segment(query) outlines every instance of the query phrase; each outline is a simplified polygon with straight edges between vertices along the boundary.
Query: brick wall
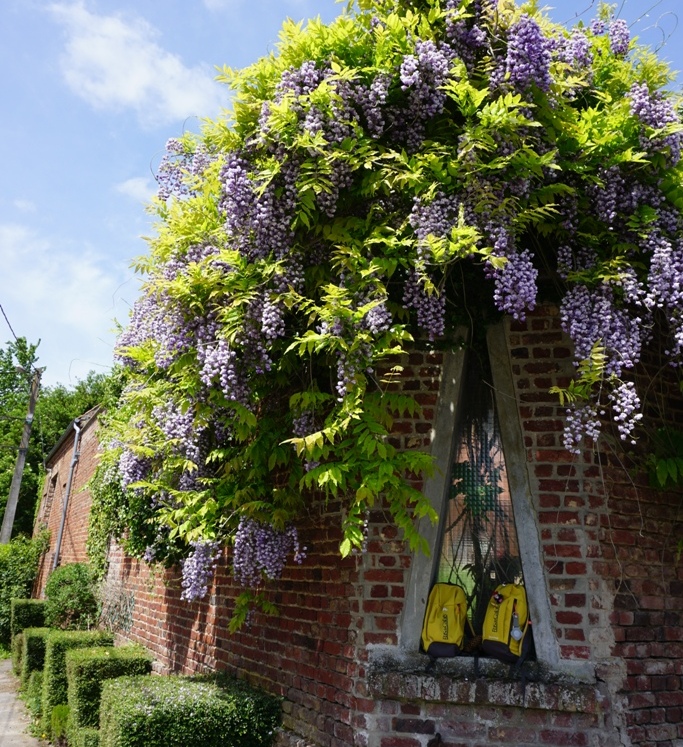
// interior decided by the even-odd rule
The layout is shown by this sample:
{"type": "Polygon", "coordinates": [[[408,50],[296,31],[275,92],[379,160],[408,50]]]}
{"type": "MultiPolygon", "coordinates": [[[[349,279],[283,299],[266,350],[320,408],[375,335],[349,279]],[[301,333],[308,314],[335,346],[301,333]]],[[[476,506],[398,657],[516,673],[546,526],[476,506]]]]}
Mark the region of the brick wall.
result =
{"type": "MultiPolygon", "coordinates": [[[[113,551],[109,577],[136,601],[121,637],[142,642],[155,653],[158,671],[194,671],[225,667],[284,697],[284,733],[278,738],[281,745],[400,747],[479,747],[487,744],[672,747],[683,746],[683,566],[676,555],[681,535],[681,492],[654,491],[633,468],[616,436],[607,429],[597,453],[588,448],[577,458],[562,448],[563,410],[548,388],[567,384],[572,373],[571,350],[560,328],[557,310],[549,305],[506,327],[513,386],[521,424],[526,464],[538,527],[554,634],[562,662],[582,663],[596,675],[581,681],[538,667],[529,668],[532,681],[525,688],[498,663],[484,662],[477,673],[470,658],[439,663],[432,673],[425,673],[425,656],[401,650],[401,622],[412,559],[386,512],[377,506],[369,515],[368,552],[342,561],[338,556],[340,514],[337,504],[314,504],[299,533],[309,552],[303,566],[289,566],[271,598],[280,606],[280,617],[255,616],[250,627],[230,636],[227,627],[235,593],[228,574],[229,557],[223,558],[209,599],[189,605],[180,601],[178,575],[154,571],[113,551]]],[[[394,438],[403,449],[428,447],[438,395],[442,354],[417,351],[406,358],[399,386],[414,394],[423,407],[420,417],[397,420],[394,438]]],[[[683,424],[683,402],[675,379],[654,355],[642,369],[655,375],[646,404],[648,415],[683,424]]]]}
{"type": "Polygon", "coordinates": [[[205,601],[190,604],[180,601],[180,575],[171,571],[155,572],[143,563],[123,557],[118,547],[112,552],[108,583],[116,588],[123,579],[123,589],[135,598],[131,616],[120,637],[142,643],[156,656],[158,672],[192,672],[226,668],[236,671],[253,683],[284,697],[284,725],[316,744],[340,746],[353,743],[353,723],[360,672],[357,653],[359,636],[363,624],[358,582],[359,558],[340,559],[338,550],[340,539],[338,506],[331,503],[314,506],[299,531],[302,544],[308,547],[308,557],[302,565],[288,565],[271,598],[281,610],[278,618],[255,614],[250,625],[233,635],[228,632],[228,623],[237,591],[229,581],[226,556],[221,559],[212,588],[205,601]]]}
{"type": "MultiPolygon", "coordinates": [[[[96,467],[98,447],[96,414],[84,416],[78,441],[77,458],[73,470],[60,553],[60,564],[88,561],[85,546],[87,535],[91,496],[86,486],[96,467]]],[[[41,559],[39,572],[34,588],[34,596],[42,596],[47,578],[52,568],[56,546],[66,498],[74,450],[75,431],[71,425],[49,457],[41,502],[35,525],[36,532],[46,528],[50,531],[50,546],[48,551],[41,559]]]]}
{"type": "MultiPolygon", "coordinates": [[[[617,434],[607,428],[597,453],[587,451],[577,460],[563,449],[557,426],[563,411],[548,400],[547,387],[565,384],[569,349],[563,342],[556,310],[542,309],[525,323],[512,325],[510,341],[513,366],[529,461],[533,465],[544,556],[558,638],[563,657],[589,659],[597,665],[597,677],[607,683],[612,695],[612,714],[625,744],[683,745],[683,688],[681,657],[683,653],[683,569],[676,555],[681,538],[681,493],[650,489],[647,477],[634,469],[627,451],[643,454],[647,443],[624,447],[617,434]]],[[[683,428],[682,401],[677,379],[656,348],[649,352],[639,371],[639,390],[644,393],[645,428],[650,432],[661,422],[683,428]]]]}

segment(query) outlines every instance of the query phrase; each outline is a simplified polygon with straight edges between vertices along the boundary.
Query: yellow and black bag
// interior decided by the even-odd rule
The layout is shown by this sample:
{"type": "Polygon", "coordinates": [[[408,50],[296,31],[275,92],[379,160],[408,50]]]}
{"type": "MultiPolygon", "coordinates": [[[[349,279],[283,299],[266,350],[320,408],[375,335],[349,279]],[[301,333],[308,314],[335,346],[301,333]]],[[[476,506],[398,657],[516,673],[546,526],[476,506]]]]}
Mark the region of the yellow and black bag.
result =
{"type": "Polygon", "coordinates": [[[467,601],[464,589],[457,585],[442,583],[436,583],[432,588],[429,595],[422,630],[422,646],[425,652],[434,658],[449,657],[455,657],[462,651],[467,617],[467,601]]]}
{"type": "Polygon", "coordinates": [[[532,642],[531,625],[525,588],[518,584],[502,584],[495,589],[488,604],[482,629],[482,648],[485,653],[508,663],[521,663],[528,656],[532,642]]]}

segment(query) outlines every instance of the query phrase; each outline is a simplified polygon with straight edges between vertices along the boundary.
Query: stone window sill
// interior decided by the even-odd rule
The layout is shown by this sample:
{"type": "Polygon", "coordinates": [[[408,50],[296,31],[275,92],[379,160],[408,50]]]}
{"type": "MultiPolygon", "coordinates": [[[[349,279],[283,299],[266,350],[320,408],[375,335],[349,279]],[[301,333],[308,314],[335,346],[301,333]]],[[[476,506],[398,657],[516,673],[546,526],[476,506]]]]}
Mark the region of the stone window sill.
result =
{"type": "Polygon", "coordinates": [[[524,664],[525,683],[519,678],[510,676],[510,666],[496,660],[479,658],[478,677],[473,657],[466,656],[439,660],[429,673],[425,671],[430,660],[423,654],[394,654],[376,651],[371,653],[368,669],[369,694],[376,699],[402,700],[485,706],[520,707],[550,711],[597,714],[607,708],[606,695],[596,682],[581,681],[568,675],[552,673],[536,661],[524,664]]]}

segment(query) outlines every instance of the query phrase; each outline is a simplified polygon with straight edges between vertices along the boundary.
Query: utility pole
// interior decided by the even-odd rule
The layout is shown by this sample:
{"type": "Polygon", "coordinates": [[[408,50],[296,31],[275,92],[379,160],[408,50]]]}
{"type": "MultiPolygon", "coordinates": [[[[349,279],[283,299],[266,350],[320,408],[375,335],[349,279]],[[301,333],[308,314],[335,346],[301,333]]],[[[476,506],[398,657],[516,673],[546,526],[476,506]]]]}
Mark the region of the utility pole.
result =
{"type": "Polygon", "coordinates": [[[32,382],[28,410],[24,425],[18,454],[2,524],[0,531],[0,544],[8,544],[11,538],[25,463],[36,404],[38,396],[41,376],[44,369],[35,368],[32,382]]]}

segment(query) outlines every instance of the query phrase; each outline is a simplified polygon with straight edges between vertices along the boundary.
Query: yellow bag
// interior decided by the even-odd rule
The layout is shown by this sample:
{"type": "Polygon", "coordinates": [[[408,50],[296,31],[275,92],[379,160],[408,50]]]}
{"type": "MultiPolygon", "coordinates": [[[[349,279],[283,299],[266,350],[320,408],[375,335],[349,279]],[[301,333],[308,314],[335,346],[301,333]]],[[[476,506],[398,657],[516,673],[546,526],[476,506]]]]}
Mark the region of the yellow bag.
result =
{"type": "Polygon", "coordinates": [[[531,629],[526,592],[522,585],[514,584],[502,584],[495,589],[487,608],[482,631],[482,648],[484,652],[503,661],[514,663],[526,657],[532,642],[531,629]]]}
{"type": "Polygon", "coordinates": [[[422,646],[425,652],[433,657],[452,657],[457,655],[462,651],[467,615],[467,602],[465,592],[460,586],[446,583],[436,583],[431,590],[429,595],[422,630],[422,646]]]}

